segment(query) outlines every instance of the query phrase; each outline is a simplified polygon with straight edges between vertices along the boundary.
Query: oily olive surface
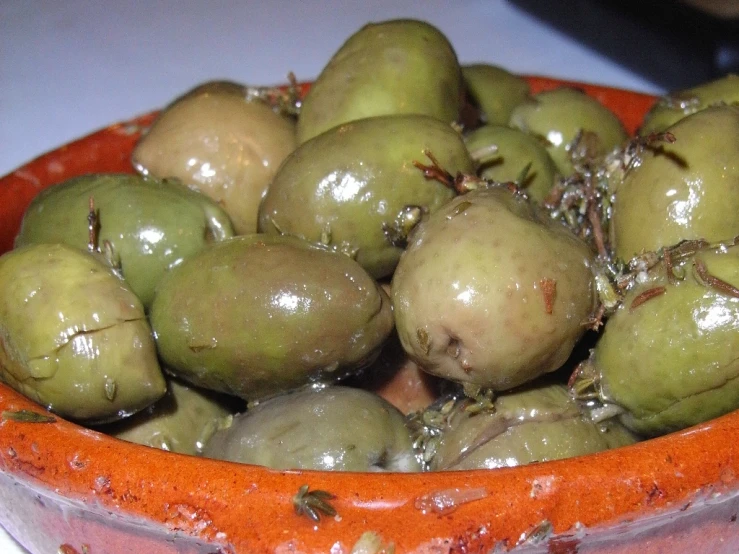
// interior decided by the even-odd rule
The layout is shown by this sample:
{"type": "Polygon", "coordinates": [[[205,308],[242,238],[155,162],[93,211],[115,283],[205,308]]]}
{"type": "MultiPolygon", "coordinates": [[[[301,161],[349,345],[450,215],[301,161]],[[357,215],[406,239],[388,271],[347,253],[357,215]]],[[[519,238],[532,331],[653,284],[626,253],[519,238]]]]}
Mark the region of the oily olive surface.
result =
{"type": "MultiPolygon", "coordinates": [[[[649,436],[684,428],[739,407],[735,346],[739,271],[735,246],[699,250],[694,257],[640,273],[588,361],[576,375],[572,393],[594,390],[587,398],[590,421],[561,385],[549,385],[540,377],[583,356],[582,334],[596,307],[592,271],[627,271],[617,260],[605,260],[610,243],[599,243],[603,260],[514,188],[464,180],[482,188],[458,198],[447,185],[476,169],[491,181],[516,181],[536,201],[544,197],[555,175],[585,168],[591,174],[560,183],[563,201],[590,220],[579,183],[604,176],[594,164],[626,138],[620,123],[595,100],[569,88],[528,97],[527,83],[502,69],[483,65],[460,67],[452,46],[438,30],[420,21],[398,20],[365,26],[338,51],[303,102],[297,141],[294,117],[284,118],[256,99],[255,89],[229,81],[210,82],[184,94],[165,110],[135,151],[132,163],[142,175],[177,176],[130,199],[116,183],[116,201],[103,207],[101,189],[80,187],[69,210],[62,201],[40,196],[32,232],[25,228],[14,258],[0,257],[0,377],[63,416],[103,427],[117,437],[196,456],[214,433],[212,456],[284,469],[421,471],[401,414],[422,408],[448,390],[471,395],[454,406],[436,443],[432,465],[437,470],[503,467],[588,453],[635,440],[621,425],[649,436]],[[120,267],[133,286],[141,274],[143,306],[103,258],[53,245],[23,246],[26,235],[62,236],[72,229],[120,267]],[[165,220],[169,228],[137,223],[141,262],[131,262],[110,226],[111,216],[131,224],[139,204],[165,220]],[[158,199],[151,190],[173,187],[196,204],[227,209],[202,227],[196,208],[158,199]],[[392,293],[402,351],[388,339],[394,326],[389,300],[372,278],[390,277],[400,259],[392,293]],[[144,264],[159,246],[169,254],[184,241],[188,253],[164,262],[164,280],[158,285],[160,268],[144,264]],[[165,397],[152,337],[172,379],[165,397]],[[468,133],[479,122],[517,125],[491,138],[488,126],[468,133]],[[92,240],[86,224],[92,198],[100,227],[92,240]],[[503,134],[529,144],[516,161],[503,134]],[[469,152],[499,149],[493,163],[469,152]],[[193,234],[190,238],[177,218],[191,214],[193,234]],[[143,312],[155,296],[151,312],[153,333],[143,312]],[[589,166],[570,162],[585,150],[589,166]],[[325,385],[340,380],[366,390],[325,385]],[[59,210],[69,219],[54,224],[51,216],[59,210]],[[547,176],[547,188],[533,188],[539,176],[547,176]],[[390,397],[400,411],[367,390],[390,397]],[[247,236],[230,238],[229,224],[247,236]],[[170,226],[180,238],[169,243],[170,226]],[[213,196],[207,202],[192,187],[213,196]]],[[[656,107],[642,131],[670,116],[686,117],[675,128],[702,113],[722,113],[709,125],[717,134],[693,140],[669,133],[686,151],[677,153],[666,136],[628,143],[619,170],[604,175],[634,178],[652,155],[694,170],[693,150],[714,161],[713,170],[692,179],[688,198],[681,197],[682,177],[660,170],[640,182],[640,189],[678,198],[671,210],[701,229],[702,220],[722,221],[711,241],[736,235],[733,198],[734,154],[735,75],[670,97],[656,107]],[[726,211],[690,211],[708,197],[706,182],[715,182],[726,211]]],[[[622,203],[615,220],[659,237],[640,217],[662,218],[648,200],[639,196],[635,218],[622,203]]],[[[601,181],[587,183],[593,196],[606,195],[601,181]]],[[[612,192],[623,193],[628,185],[617,182],[612,192]]],[[[662,248],[683,238],[662,238],[662,248]]]]}
{"type": "Polygon", "coordinates": [[[482,112],[484,121],[488,124],[495,124],[504,125],[508,123],[513,108],[528,98],[530,90],[528,83],[523,79],[500,67],[487,64],[462,65],[463,77],[468,93],[479,107],[482,112]]]}
{"type": "Polygon", "coordinates": [[[153,338],[140,301],[111,268],[87,252],[63,244],[39,244],[16,249],[0,257],[0,375],[3,381],[26,396],[62,416],[89,423],[112,421],[143,409],[165,394],[166,384],[158,363],[153,338]]]}
{"type": "Polygon", "coordinates": [[[645,117],[644,121],[638,133],[645,136],[651,133],[663,131],[685,117],[706,108],[723,104],[739,106],[739,75],[729,74],[718,79],[704,83],[692,88],[670,93],[659,100],[645,117]]]}
{"type": "Polygon", "coordinates": [[[465,142],[473,158],[479,165],[477,173],[481,178],[502,182],[515,182],[529,197],[538,202],[543,202],[551,190],[557,175],[557,169],[546,149],[536,138],[522,131],[501,125],[484,125],[465,136],[465,142]]]}
{"type": "Polygon", "coordinates": [[[415,230],[393,278],[393,301],[397,330],[404,348],[426,371],[454,381],[502,390],[509,389],[556,369],[564,363],[584,330],[583,323],[594,309],[593,276],[591,270],[592,254],[588,247],[567,229],[550,219],[534,205],[503,187],[475,190],[448,203],[415,230]]]}
{"type": "Polygon", "coordinates": [[[431,117],[419,115],[397,115],[363,119],[334,128],[301,145],[283,164],[267,192],[259,212],[259,231],[272,234],[285,233],[316,242],[327,242],[332,248],[353,254],[358,262],[376,279],[391,274],[402,251],[391,238],[390,233],[408,206],[414,206],[429,214],[453,197],[454,193],[448,186],[426,177],[413,163],[429,164],[425,151],[431,152],[442,168],[454,175],[458,172],[474,174],[474,166],[461,137],[451,126],[431,117]]]}
{"type": "Polygon", "coordinates": [[[617,422],[595,423],[582,413],[564,385],[553,383],[547,383],[502,394],[495,399],[493,408],[478,413],[465,410],[468,401],[463,400],[447,419],[430,462],[430,470],[435,471],[509,467],[588,454],[634,443],[636,438],[617,422]]]}
{"type": "Polygon", "coordinates": [[[739,298],[726,289],[710,285],[697,271],[702,265],[707,275],[715,277],[735,288],[739,286],[739,249],[735,246],[727,249],[701,251],[675,270],[676,278],[668,279],[666,268],[661,264],[651,271],[648,278],[628,293],[623,304],[606,323],[603,335],[593,351],[589,372],[602,400],[622,408],[621,421],[636,432],[651,436],[679,430],[724,414],[739,407],[739,298]]]}
{"type": "Polygon", "coordinates": [[[246,235],[215,244],[171,271],[160,283],[150,314],[159,353],[170,371],[193,384],[251,400],[295,388],[315,380],[332,379],[371,362],[394,325],[389,298],[352,258],[307,243],[296,238],[265,235],[246,235]]]}
{"type": "Polygon", "coordinates": [[[422,114],[437,118],[446,124],[456,120],[461,106],[462,90],[462,76],[455,52],[448,40],[438,29],[423,21],[401,19],[368,24],[350,37],[334,55],[315,81],[303,102],[297,128],[298,142],[302,143],[340,124],[368,117],[395,114],[422,114]]]}
{"type": "Polygon", "coordinates": [[[413,452],[409,431],[400,412],[381,398],[364,390],[336,386],[318,390],[307,390],[276,397],[262,402],[245,413],[235,417],[231,426],[215,433],[205,448],[204,455],[211,458],[261,465],[277,469],[307,469],[341,471],[416,471],[420,468],[413,452]]]}
{"type": "Polygon", "coordinates": [[[59,242],[85,249],[90,242],[89,217],[91,200],[97,216],[97,227],[94,237],[99,249],[111,254],[127,282],[147,308],[152,302],[156,285],[166,272],[203,248],[206,244],[233,236],[233,229],[228,216],[214,201],[175,182],[122,174],[93,174],[74,178],[43,191],[34,198],[25,213],[14,245],[18,247],[30,244],[59,242]]]}
{"type": "Polygon", "coordinates": [[[644,250],[650,251],[675,244],[684,239],[727,240],[739,234],[739,107],[721,106],[706,109],[686,117],[668,129],[674,139],[673,143],[661,142],[643,151],[633,169],[627,172],[622,182],[616,184],[611,233],[616,255],[625,261],[644,250]]]}
{"type": "Polygon", "coordinates": [[[592,157],[603,156],[626,140],[627,135],[619,119],[608,109],[592,97],[576,89],[565,87],[539,93],[514,108],[511,114],[509,125],[539,137],[544,143],[553,161],[562,175],[569,176],[574,170],[569,154],[574,142],[580,133],[589,133],[588,142],[592,157]]]}
{"type": "Polygon", "coordinates": [[[197,388],[170,377],[167,381],[167,393],[158,401],[141,411],[122,420],[98,427],[97,430],[123,440],[163,450],[185,454],[200,455],[206,443],[215,432],[230,425],[232,417],[238,410],[241,404],[232,397],[197,388]]]}
{"type": "Polygon", "coordinates": [[[196,93],[187,94],[164,110],[136,146],[132,155],[132,163],[141,173],[162,178],[173,177],[213,198],[229,214],[238,235],[256,232],[258,206],[267,187],[283,160],[296,146],[294,123],[290,119],[274,112],[271,107],[257,100],[251,101],[236,93],[227,85],[215,84],[196,93]]]}

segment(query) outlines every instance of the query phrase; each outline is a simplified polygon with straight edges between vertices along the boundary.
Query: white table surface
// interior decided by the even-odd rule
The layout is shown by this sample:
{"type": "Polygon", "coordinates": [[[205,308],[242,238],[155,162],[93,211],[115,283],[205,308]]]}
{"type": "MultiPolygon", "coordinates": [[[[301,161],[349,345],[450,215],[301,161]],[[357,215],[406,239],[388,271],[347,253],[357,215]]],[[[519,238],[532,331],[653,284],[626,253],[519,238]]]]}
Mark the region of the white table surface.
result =
{"type": "MultiPolygon", "coordinates": [[[[0,5],[0,175],[6,174],[35,156],[106,125],[159,107],[199,82],[220,77],[252,84],[283,83],[289,70],[301,80],[313,79],[344,39],[366,22],[402,17],[423,18],[440,28],[451,40],[462,63],[485,62],[501,65],[517,72],[548,75],[651,92],[661,92],[658,87],[548,27],[503,0],[392,0],[337,2],[310,0],[217,1],[163,0],[156,2],[67,0],[59,3],[36,0],[1,0],[0,5]]],[[[0,554],[22,554],[26,551],[0,528],[0,554]]]]}

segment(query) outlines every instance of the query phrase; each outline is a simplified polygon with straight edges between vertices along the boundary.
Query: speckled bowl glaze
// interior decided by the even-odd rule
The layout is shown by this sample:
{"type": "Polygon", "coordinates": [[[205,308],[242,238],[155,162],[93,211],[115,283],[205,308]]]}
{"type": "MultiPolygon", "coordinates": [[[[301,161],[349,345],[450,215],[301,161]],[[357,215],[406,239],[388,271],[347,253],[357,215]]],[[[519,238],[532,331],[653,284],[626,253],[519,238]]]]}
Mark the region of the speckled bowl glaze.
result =
{"type": "MultiPolygon", "coordinates": [[[[686,431],[629,447],[584,457],[501,470],[415,474],[365,474],[280,471],[173,454],[122,442],[57,418],[50,423],[15,422],[6,412],[43,409],[0,384],[0,523],[32,553],[94,554],[135,553],[350,553],[364,532],[372,532],[397,553],[545,552],[558,554],[596,552],[620,553],[739,552],[739,441],[739,412],[686,431]],[[293,512],[292,498],[302,485],[333,492],[337,515],[316,523],[293,512]]],[[[37,159],[0,180],[0,252],[10,249],[23,212],[33,196],[43,188],[84,172],[131,171],[129,157],[134,144],[155,113],[106,128],[37,159]]],[[[618,113],[631,133],[655,99],[649,96],[596,86],[576,84],[618,113]]],[[[529,78],[534,91],[552,88],[563,82],[545,78],[529,78]]]]}

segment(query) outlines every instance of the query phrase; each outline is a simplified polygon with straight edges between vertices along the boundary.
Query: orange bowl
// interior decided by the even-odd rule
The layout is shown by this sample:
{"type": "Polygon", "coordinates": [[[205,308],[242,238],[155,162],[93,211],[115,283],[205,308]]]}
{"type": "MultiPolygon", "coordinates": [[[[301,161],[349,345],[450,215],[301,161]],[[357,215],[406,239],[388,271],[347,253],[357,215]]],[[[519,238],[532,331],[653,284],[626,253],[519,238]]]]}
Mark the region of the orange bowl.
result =
{"type": "MultiPolygon", "coordinates": [[[[594,552],[623,553],[694,552],[739,552],[739,442],[739,412],[681,432],[628,447],[587,456],[508,469],[410,474],[371,474],[283,471],[173,454],[113,439],[58,418],[48,423],[19,422],[5,412],[43,409],[0,384],[0,523],[23,545],[33,553],[291,553],[348,553],[365,532],[374,532],[385,545],[393,544],[397,553],[547,552],[560,554],[594,552]],[[337,515],[314,522],[293,512],[292,499],[302,485],[332,492],[337,515]]],[[[141,132],[157,115],[153,113],[109,127],[42,156],[0,179],[0,253],[10,249],[26,206],[42,188],[87,172],[132,172],[129,156],[141,132]]],[[[593,85],[575,84],[615,111],[632,133],[655,100],[651,96],[593,85]]],[[[569,83],[531,76],[532,90],[538,91],[569,83]]]]}

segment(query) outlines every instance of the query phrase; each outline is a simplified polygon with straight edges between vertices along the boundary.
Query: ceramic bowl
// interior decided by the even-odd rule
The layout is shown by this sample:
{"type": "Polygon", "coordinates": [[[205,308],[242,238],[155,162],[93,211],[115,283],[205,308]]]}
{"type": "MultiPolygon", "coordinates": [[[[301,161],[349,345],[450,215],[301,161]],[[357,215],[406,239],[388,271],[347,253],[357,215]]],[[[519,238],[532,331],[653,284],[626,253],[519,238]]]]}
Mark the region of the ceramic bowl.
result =
{"type": "MultiPolygon", "coordinates": [[[[0,523],[32,553],[94,554],[141,553],[325,553],[376,552],[356,544],[369,531],[387,547],[383,551],[426,553],[519,552],[578,553],[739,552],[739,440],[739,412],[685,431],[624,448],[588,456],[509,469],[415,474],[366,474],[282,471],[173,454],[119,441],[57,418],[49,423],[17,422],[8,412],[43,409],[0,384],[0,523]],[[337,515],[315,522],[294,512],[292,499],[302,485],[333,492],[337,515]]],[[[38,190],[84,172],[132,171],[128,157],[137,139],[156,114],[149,114],[127,122],[116,124],[42,156],[0,180],[0,252],[10,249],[24,210],[38,190]]],[[[583,84],[577,85],[615,111],[632,133],[655,98],[636,93],[583,84]]],[[[529,78],[534,91],[556,87],[563,82],[544,78],[529,78]]]]}

